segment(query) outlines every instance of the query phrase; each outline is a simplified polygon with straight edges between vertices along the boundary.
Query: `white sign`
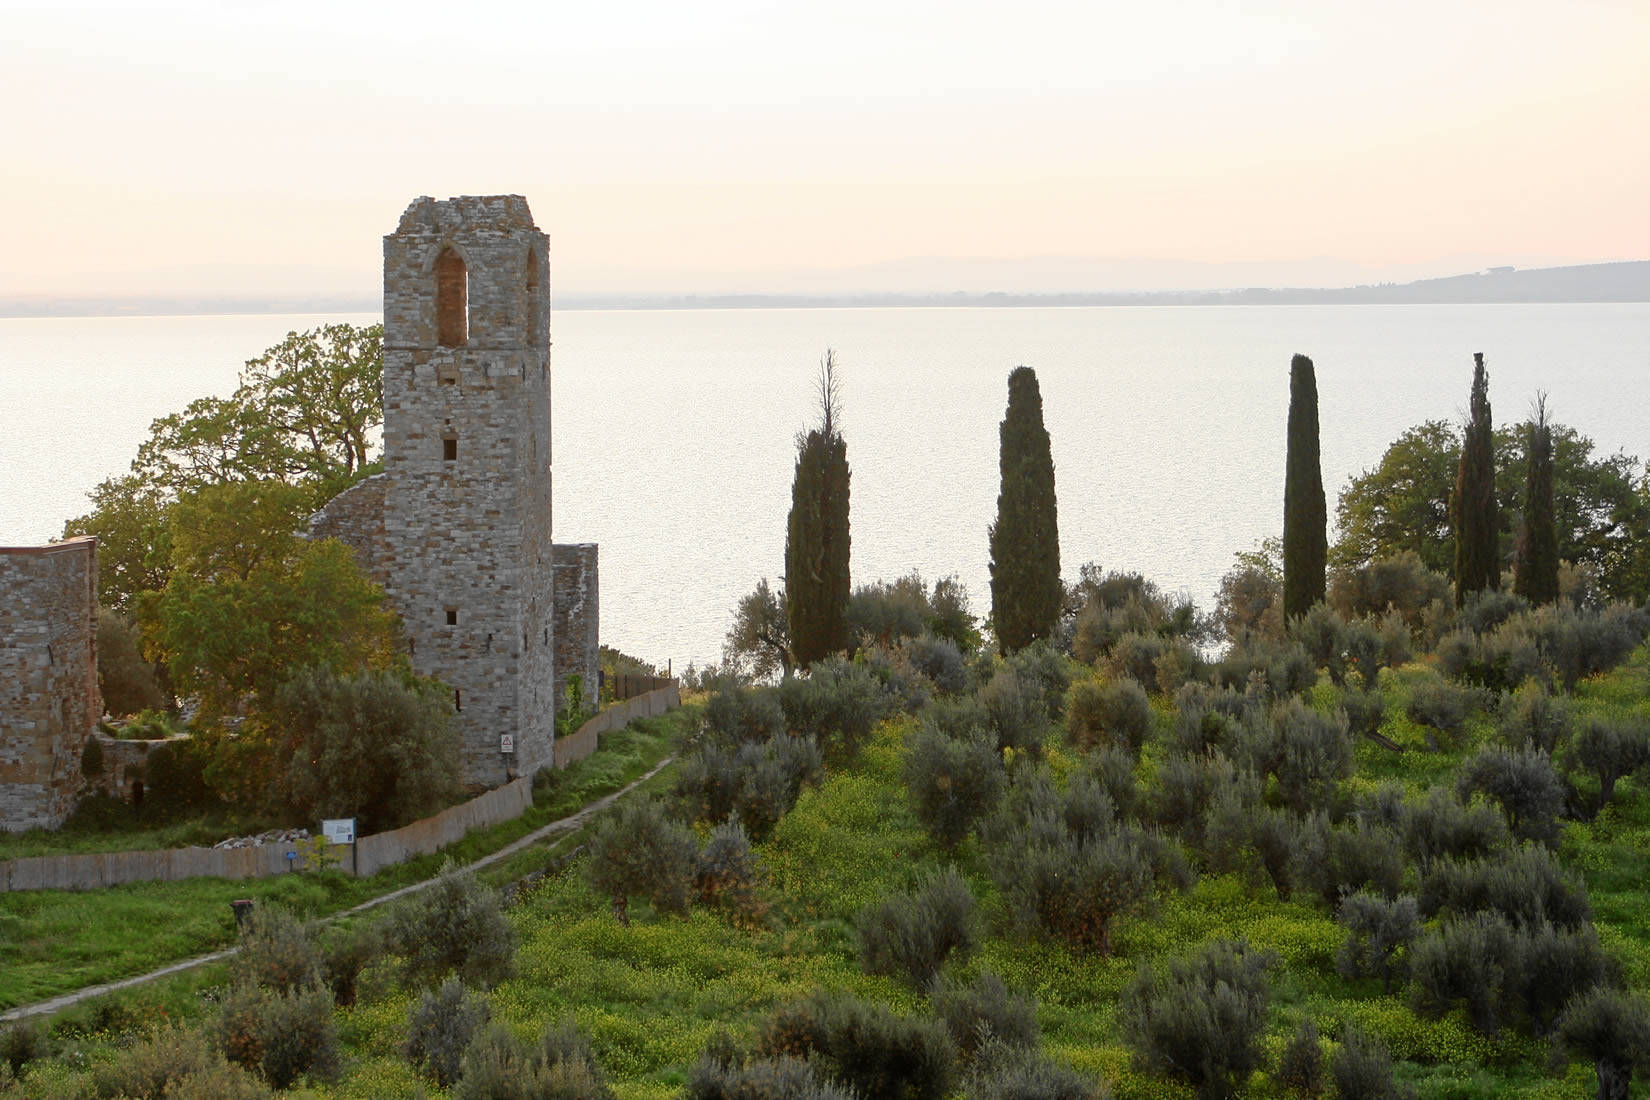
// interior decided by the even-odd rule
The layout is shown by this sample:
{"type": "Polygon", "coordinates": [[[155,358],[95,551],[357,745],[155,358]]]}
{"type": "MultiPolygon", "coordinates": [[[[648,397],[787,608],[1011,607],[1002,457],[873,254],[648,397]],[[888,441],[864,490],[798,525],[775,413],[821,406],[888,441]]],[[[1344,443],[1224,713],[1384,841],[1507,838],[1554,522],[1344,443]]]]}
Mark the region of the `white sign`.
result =
{"type": "Polygon", "coordinates": [[[514,738],[512,734],[500,734],[500,747],[499,751],[504,754],[514,754],[514,738]]]}
{"type": "Polygon", "coordinates": [[[355,840],[356,819],[326,819],[322,821],[322,832],[330,844],[353,844],[355,840]]]}

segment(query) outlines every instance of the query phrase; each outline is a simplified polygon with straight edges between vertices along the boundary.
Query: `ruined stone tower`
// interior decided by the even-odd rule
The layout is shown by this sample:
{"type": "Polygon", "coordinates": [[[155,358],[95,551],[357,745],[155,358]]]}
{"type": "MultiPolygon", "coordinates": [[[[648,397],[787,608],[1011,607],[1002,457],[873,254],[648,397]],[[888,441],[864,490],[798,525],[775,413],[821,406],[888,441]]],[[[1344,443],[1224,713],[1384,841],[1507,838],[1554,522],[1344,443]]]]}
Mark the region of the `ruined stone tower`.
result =
{"type": "Polygon", "coordinates": [[[491,786],[549,762],[554,736],[553,560],[551,518],[548,237],[536,228],[525,200],[517,195],[414,200],[384,243],[385,542],[388,589],[405,622],[415,670],[440,677],[454,689],[467,782],[491,786]],[[514,737],[514,759],[501,752],[501,737],[514,737]]]}
{"type": "Polygon", "coordinates": [[[595,547],[559,568],[552,544],[548,244],[521,196],[466,196],[443,200],[416,198],[384,241],[384,471],[336,497],[312,519],[311,534],[348,541],[404,621],[414,670],[452,687],[467,784],[493,786],[552,763],[556,713],[566,671],[587,677],[586,695],[595,693],[597,634],[595,547]],[[557,648],[586,660],[589,667],[557,668],[557,648]],[[581,610],[556,636],[558,602],[581,610]]]}

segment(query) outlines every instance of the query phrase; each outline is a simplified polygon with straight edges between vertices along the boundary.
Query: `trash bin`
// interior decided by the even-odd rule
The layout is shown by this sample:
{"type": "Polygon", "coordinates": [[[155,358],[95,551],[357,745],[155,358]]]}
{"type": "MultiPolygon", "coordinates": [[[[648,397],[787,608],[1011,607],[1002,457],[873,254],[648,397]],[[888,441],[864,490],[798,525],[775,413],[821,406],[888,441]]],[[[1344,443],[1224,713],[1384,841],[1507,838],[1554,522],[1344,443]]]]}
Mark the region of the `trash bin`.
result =
{"type": "Polygon", "coordinates": [[[235,917],[237,929],[243,929],[252,911],[254,904],[254,899],[237,899],[230,902],[231,907],[235,917]]]}

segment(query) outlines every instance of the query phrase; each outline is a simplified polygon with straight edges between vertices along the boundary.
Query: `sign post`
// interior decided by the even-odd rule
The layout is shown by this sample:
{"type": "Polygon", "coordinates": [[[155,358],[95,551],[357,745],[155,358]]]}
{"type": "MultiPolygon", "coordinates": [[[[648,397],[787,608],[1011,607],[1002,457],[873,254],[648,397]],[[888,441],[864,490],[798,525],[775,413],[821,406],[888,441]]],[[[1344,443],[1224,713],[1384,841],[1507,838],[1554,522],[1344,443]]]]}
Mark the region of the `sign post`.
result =
{"type": "Polygon", "coordinates": [[[358,861],[358,850],[356,846],[356,821],[353,817],[346,819],[324,819],[321,823],[323,835],[330,844],[348,844],[351,848],[352,873],[358,877],[359,870],[358,861]]]}

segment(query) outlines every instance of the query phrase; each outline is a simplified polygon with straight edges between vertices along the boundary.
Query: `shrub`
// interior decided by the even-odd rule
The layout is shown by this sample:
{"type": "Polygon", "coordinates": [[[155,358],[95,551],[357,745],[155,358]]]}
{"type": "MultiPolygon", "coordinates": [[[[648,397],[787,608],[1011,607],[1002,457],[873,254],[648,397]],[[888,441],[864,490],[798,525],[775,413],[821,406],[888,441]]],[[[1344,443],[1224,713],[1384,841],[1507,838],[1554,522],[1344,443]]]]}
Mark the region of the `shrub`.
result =
{"type": "Polygon", "coordinates": [[[1035,1001],[1031,997],[1010,992],[998,976],[986,970],[967,984],[940,978],[936,983],[931,995],[934,1013],[945,1025],[963,1059],[971,1062],[982,1049],[989,1047],[998,1052],[1011,1047],[1035,1047],[1039,1040],[1035,1001]]]}
{"type": "Polygon", "coordinates": [[[918,818],[935,841],[948,849],[955,848],[980,821],[995,810],[1007,778],[994,740],[988,732],[977,730],[953,738],[932,724],[924,724],[912,737],[902,770],[918,818]]]}
{"type": "Polygon", "coordinates": [[[1135,680],[1126,678],[1110,681],[1085,680],[1071,686],[1066,709],[1069,736],[1075,745],[1088,750],[1102,744],[1119,745],[1137,754],[1150,729],[1151,711],[1146,693],[1135,680]]]}
{"type": "Polygon", "coordinates": [[[817,993],[804,1000],[780,1006],[764,1024],[758,1044],[759,1054],[771,1057],[817,1058],[832,1077],[863,1096],[889,1100],[940,1100],[951,1091],[956,1075],[956,1051],[944,1026],[937,1020],[896,1017],[886,1006],[839,994],[817,993]]]}
{"type": "Polygon", "coordinates": [[[1532,608],[1529,601],[1509,591],[1485,588],[1469,593],[1464,602],[1457,612],[1457,621],[1460,626],[1479,634],[1488,634],[1514,616],[1527,612],[1532,608]]]}
{"type": "Polygon", "coordinates": [[[1493,805],[1477,799],[1465,804],[1448,788],[1433,788],[1418,802],[1405,808],[1401,825],[1406,852],[1417,861],[1423,873],[1441,859],[1465,860],[1482,858],[1507,847],[1511,839],[1504,815],[1493,805]]]}
{"type": "Polygon", "coordinates": [[[588,844],[587,877],[595,890],[612,898],[613,913],[623,925],[629,926],[628,900],[631,895],[647,896],[657,913],[686,914],[690,878],[699,846],[690,828],[669,818],[662,802],[651,798],[625,800],[600,820],[588,844]]]}
{"type": "Polygon", "coordinates": [[[1532,614],[1535,631],[1542,636],[1545,654],[1565,692],[1572,691],[1581,679],[1608,671],[1622,662],[1645,638],[1650,626],[1650,618],[1644,610],[1622,604],[1615,604],[1599,612],[1578,610],[1567,605],[1552,605],[1532,614]]]}
{"type": "Polygon", "coordinates": [[[1175,694],[1176,714],[1170,736],[1170,744],[1174,751],[1186,755],[1200,755],[1222,746],[1229,731],[1237,720],[1249,712],[1251,701],[1229,689],[1215,689],[1201,683],[1189,683],[1182,686],[1175,694]]]}
{"type": "Polygon", "coordinates": [[[1389,899],[1397,896],[1403,872],[1401,849],[1396,835],[1389,829],[1360,820],[1349,827],[1330,827],[1325,816],[1318,814],[1306,820],[1298,833],[1292,875],[1295,881],[1316,890],[1333,911],[1344,896],[1366,889],[1389,899]]]}
{"type": "Polygon", "coordinates": [[[1558,818],[1564,808],[1564,792],[1562,784],[1548,757],[1532,748],[1514,752],[1486,746],[1462,766],[1457,776],[1457,792],[1464,800],[1474,793],[1483,793],[1499,804],[1506,816],[1515,837],[1554,844],[1558,837],[1558,818]]]}
{"type": "Polygon", "coordinates": [[[1178,834],[1185,842],[1194,847],[1204,846],[1203,830],[1207,812],[1217,791],[1228,789],[1241,782],[1253,785],[1256,781],[1251,773],[1240,769],[1218,751],[1202,756],[1170,756],[1159,765],[1157,787],[1151,808],[1152,818],[1157,824],[1178,834]]]}
{"type": "Polygon", "coordinates": [[[1353,759],[1353,747],[1344,716],[1326,716],[1310,709],[1296,698],[1274,709],[1272,719],[1276,737],[1275,760],[1264,770],[1276,776],[1283,799],[1297,813],[1328,808],[1334,800],[1339,780],[1351,773],[1353,759]]]}
{"type": "Polygon", "coordinates": [[[1034,755],[1040,754],[1045,731],[1049,723],[1048,711],[1039,693],[1010,667],[998,670],[978,693],[978,699],[983,706],[990,727],[995,732],[998,749],[1012,748],[1034,755]]]}
{"type": "MultiPolygon", "coordinates": [[[[1453,739],[1461,733],[1467,715],[1471,707],[1471,699],[1468,693],[1457,687],[1439,679],[1429,677],[1416,683],[1406,704],[1406,713],[1412,721],[1453,739]]],[[[1437,740],[1432,731],[1427,734],[1430,743],[1437,748],[1437,740]]]]}
{"type": "Polygon", "coordinates": [[[1529,846],[1488,858],[1459,861],[1449,858],[1439,859],[1423,877],[1419,901],[1422,913],[1429,918],[1438,914],[1465,915],[1487,912],[1498,914],[1519,927],[1532,928],[1545,921],[1567,929],[1579,928],[1591,920],[1591,908],[1584,882],[1578,873],[1562,868],[1545,847],[1529,846]]]}
{"type": "Polygon", "coordinates": [[[0,1029],[0,1063],[8,1067],[13,1075],[20,1075],[24,1067],[32,1061],[46,1057],[50,1052],[45,1030],[36,1019],[20,1019],[0,1029]]]}
{"type": "Polygon", "coordinates": [[[159,807],[164,814],[175,817],[182,816],[213,806],[218,800],[207,784],[205,760],[201,746],[193,740],[181,740],[153,746],[149,751],[145,760],[146,807],[159,807]]]}
{"type": "Polygon", "coordinates": [[[1414,551],[1402,551],[1394,555],[1373,560],[1358,568],[1333,570],[1330,578],[1328,602],[1347,619],[1370,615],[1383,615],[1392,610],[1401,615],[1413,637],[1425,639],[1428,626],[1435,620],[1428,613],[1434,606],[1448,604],[1451,599],[1451,585],[1446,576],[1428,569],[1414,551]]]}
{"type": "Polygon", "coordinates": [[[1389,899],[1363,891],[1343,898],[1336,917],[1338,923],[1347,930],[1348,936],[1337,957],[1337,971],[1345,978],[1379,977],[1383,984],[1383,992],[1390,993],[1394,979],[1403,979],[1405,960],[1399,957],[1419,932],[1421,927],[1416,899],[1411,896],[1389,899]]]}
{"type": "Polygon", "coordinates": [[[235,980],[268,988],[284,993],[316,985],[320,980],[320,957],[305,926],[286,911],[272,905],[255,907],[241,938],[240,950],[230,966],[235,980]]]}
{"type": "Polygon", "coordinates": [[[162,710],[167,702],[156,674],[155,666],[142,658],[138,648],[139,634],[135,626],[120,613],[100,607],[97,618],[97,671],[100,695],[104,709],[109,715],[124,716],[147,710],[162,710]]]}
{"type": "Polygon", "coordinates": [[[328,988],[338,1006],[347,1007],[355,1005],[360,974],[383,953],[383,931],[377,924],[359,923],[348,929],[336,932],[323,944],[320,955],[320,974],[322,983],[328,988]]]}
{"type": "Polygon", "coordinates": [[[1394,1080],[1392,1058],[1385,1044],[1377,1037],[1369,1034],[1356,1027],[1349,1027],[1341,1037],[1341,1041],[1330,1060],[1330,1072],[1339,1097],[1363,1100],[1403,1100],[1414,1096],[1413,1090],[1400,1089],[1394,1080]]]}
{"type": "Polygon", "coordinates": [[[692,1066],[684,1093],[684,1100],[855,1100],[853,1095],[818,1079],[813,1068],[808,1062],[786,1056],[754,1059],[708,1052],[692,1066]]]}
{"type": "Polygon", "coordinates": [[[1320,1097],[1326,1088],[1322,1051],[1318,1029],[1310,1016],[1303,1016],[1280,1056],[1274,1076],[1277,1081],[1297,1096],[1320,1097]]]}
{"type": "Polygon", "coordinates": [[[779,687],[779,698],[787,726],[794,734],[813,737],[827,758],[839,760],[852,759],[875,725],[886,713],[887,706],[881,683],[869,668],[837,657],[814,661],[808,675],[788,677],[779,687]]]}
{"type": "Polygon", "coordinates": [[[1517,967],[1515,932],[1500,915],[1483,913],[1468,918],[1455,920],[1420,936],[1410,949],[1410,1001],[1418,1013],[1436,1019],[1458,1004],[1463,1005],[1473,1026],[1488,1035],[1497,1032],[1508,1011],[1510,992],[1507,981],[1509,969],[1517,967]]]}
{"type": "Polygon", "coordinates": [[[1136,759],[1127,749],[1117,746],[1105,746],[1089,754],[1086,763],[1090,774],[1109,798],[1116,817],[1121,820],[1137,817],[1142,803],[1141,789],[1135,773],[1136,759]]]}
{"type": "Polygon", "coordinates": [[[1031,843],[1017,849],[993,852],[994,873],[1010,907],[1022,925],[1056,937],[1077,951],[1110,955],[1112,922],[1118,915],[1133,910],[1149,898],[1153,882],[1153,868],[1143,845],[1133,833],[1117,832],[1082,841],[1067,837],[1056,843],[1031,843]]]}
{"type": "Polygon", "coordinates": [[[1325,603],[1313,603],[1308,610],[1291,621],[1288,626],[1288,637],[1300,646],[1314,663],[1315,667],[1328,669],[1333,684],[1344,686],[1346,669],[1344,647],[1347,624],[1340,615],[1325,603]]]}
{"type": "Polygon", "coordinates": [[[1617,780],[1650,764],[1650,726],[1641,719],[1615,720],[1595,717],[1584,723],[1575,735],[1568,757],[1568,764],[1592,775],[1599,782],[1599,793],[1593,812],[1594,816],[1612,801],[1617,780]]]}
{"type": "Polygon", "coordinates": [[[1045,640],[1040,640],[1017,651],[1007,658],[1007,666],[1014,671],[1023,684],[1039,698],[1042,710],[1050,721],[1060,721],[1065,698],[1071,679],[1067,659],[1045,640]]]}
{"type": "Polygon", "coordinates": [[[969,685],[968,670],[957,643],[951,639],[925,634],[909,640],[901,646],[901,652],[912,667],[933,684],[936,690],[945,695],[957,695],[967,690],[969,685]]]}
{"type": "Polygon", "coordinates": [[[1355,675],[1365,691],[1373,690],[1378,682],[1380,667],[1393,663],[1387,658],[1388,652],[1402,652],[1407,660],[1407,632],[1400,630],[1398,637],[1404,645],[1388,644],[1392,641],[1373,618],[1363,618],[1348,623],[1344,629],[1341,642],[1343,664],[1347,675],[1355,675]]]}
{"type": "Polygon", "coordinates": [[[228,1065],[222,1055],[213,1050],[205,1033],[173,1026],[157,1029],[109,1060],[95,1064],[87,1090],[92,1097],[149,1100],[194,1097],[204,1100],[256,1100],[273,1095],[243,1068],[228,1065]]]}
{"type": "Polygon", "coordinates": [[[1650,1008],[1641,998],[1605,987],[1597,987],[1573,999],[1558,1023],[1558,1037],[1563,1046],[1574,1055],[1593,1062],[1597,1076],[1599,1100],[1627,1100],[1634,1069],[1650,1070],[1650,1008]]]}
{"type": "Polygon", "coordinates": [[[501,981],[513,972],[516,934],[503,912],[503,898],[497,890],[479,884],[472,874],[457,871],[448,863],[434,883],[394,907],[386,921],[386,946],[402,960],[404,977],[411,984],[432,985],[452,973],[470,985],[485,986],[501,981]]]}
{"type": "Polygon", "coordinates": [[[1553,695],[1538,682],[1528,681],[1513,694],[1503,696],[1499,732],[1505,746],[1515,751],[1533,748],[1550,755],[1568,738],[1571,726],[1569,708],[1562,699],[1553,695]]]}
{"type": "Polygon", "coordinates": [[[1519,932],[1519,968],[1515,989],[1534,1035],[1548,1035],[1566,1005],[1572,998],[1597,985],[1617,978],[1614,968],[1602,949],[1595,928],[1590,924],[1574,929],[1563,929],[1545,923],[1519,932]]]}
{"type": "Polygon", "coordinates": [[[967,1096],[972,1100],[1101,1100],[1109,1094],[1102,1088],[1066,1067],[1054,1062],[1030,1047],[991,1043],[975,1061],[976,1071],[970,1078],[967,1096]]]}
{"type": "Polygon", "coordinates": [[[1130,678],[1142,684],[1152,684],[1156,682],[1157,663],[1168,651],[1173,643],[1156,633],[1133,633],[1125,634],[1118,638],[1101,661],[1105,669],[1113,679],[1130,678]]]}
{"type": "Polygon", "coordinates": [[[711,695],[706,705],[704,715],[705,730],[709,736],[725,745],[737,745],[744,742],[765,742],[786,731],[786,717],[775,688],[745,688],[730,684],[722,687],[711,695]]]}
{"type": "Polygon", "coordinates": [[[355,816],[363,833],[390,830],[438,811],[458,793],[460,737],[451,720],[453,706],[447,688],[433,681],[419,681],[391,671],[371,671],[343,677],[325,666],[299,670],[274,692],[271,719],[281,731],[282,808],[296,819],[355,816]]]}
{"type": "Polygon", "coordinates": [[[497,1100],[503,1096],[516,1100],[613,1100],[613,1093],[587,1041],[570,1021],[550,1026],[537,1045],[530,1047],[504,1026],[496,1024],[480,1032],[461,1059],[459,1079],[451,1094],[454,1100],[497,1100]]]}
{"type": "Polygon", "coordinates": [[[471,992],[458,979],[449,979],[436,990],[426,992],[411,1014],[408,1039],[403,1047],[403,1054],[411,1064],[425,1068],[440,1087],[448,1088],[458,1079],[463,1056],[477,1032],[488,1020],[490,1013],[485,999],[471,992]]]}
{"type": "Polygon", "coordinates": [[[712,743],[683,759],[673,789],[694,821],[719,822],[736,813],[752,836],[764,839],[784,814],[792,808],[805,785],[817,782],[824,772],[822,758],[813,738],[780,734],[764,742],[742,742],[735,745],[712,743]]]}
{"type": "Polygon", "coordinates": [[[1339,701],[1340,708],[1346,719],[1349,732],[1353,735],[1366,737],[1378,733],[1385,716],[1385,699],[1378,690],[1363,690],[1356,687],[1347,687],[1341,694],[1339,701]]]}
{"type": "Polygon", "coordinates": [[[924,990],[954,954],[964,958],[973,952],[977,937],[975,900],[968,886],[953,867],[925,880],[913,893],[892,896],[864,911],[857,920],[861,966],[869,974],[902,976],[913,988],[924,990]]]}
{"type": "Polygon", "coordinates": [[[245,984],[234,986],[225,997],[217,1025],[217,1041],[228,1060],[260,1074],[275,1089],[286,1089],[302,1075],[329,1082],[341,1069],[331,996],[319,985],[284,993],[245,984]]]}
{"type": "Polygon", "coordinates": [[[1171,960],[1166,976],[1157,973],[1144,963],[1118,1005],[1122,1032],[1139,1068],[1179,1078],[1195,1089],[1201,1099],[1233,1096],[1262,1063],[1261,1039],[1265,1032],[1269,1006],[1269,974],[1274,958],[1250,950],[1243,941],[1214,940],[1192,958],[1171,960]]]}
{"type": "Polygon", "coordinates": [[[759,924],[766,911],[766,906],[758,894],[758,871],[748,836],[736,817],[716,826],[700,852],[695,864],[693,881],[694,893],[700,902],[722,908],[732,915],[736,923],[751,926],[759,924]]]}

